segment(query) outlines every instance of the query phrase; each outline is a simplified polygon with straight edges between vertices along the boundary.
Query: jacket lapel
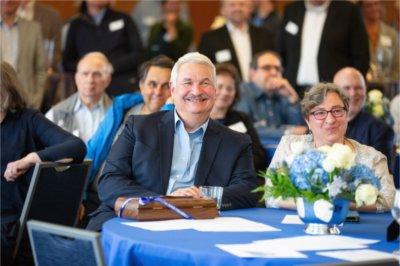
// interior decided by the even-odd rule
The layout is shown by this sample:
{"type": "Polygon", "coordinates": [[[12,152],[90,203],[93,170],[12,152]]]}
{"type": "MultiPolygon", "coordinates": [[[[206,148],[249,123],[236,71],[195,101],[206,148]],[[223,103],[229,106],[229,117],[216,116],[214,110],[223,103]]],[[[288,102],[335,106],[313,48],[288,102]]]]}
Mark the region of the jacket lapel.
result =
{"type": "Polygon", "coordinates": [[[224,38],[224,43],[226,43],[228,47],[226,47],[230,50],[231,54],[231,62],[234,64],[239,65],[235,49],[229,33],[228,29],[226,25],[225,24],[222,28],[224,38]]]}
{"type": "Polygon", "coordinates": [[[204,136],[202,147],[197,167],[195,178],[194,185],[199,186],[204,185],[209,174],[212,165],[220,144],[222,137],[218,128],[216,122],[210,119],[206,132],[204,136]]]}
{"type": "Polygon", "coordinates": [[[158,135],[160,146],[160,164],[161,182],[161,186],[163,194],[165,194],[167,190],[169,181],[172,161],[173,152],[174,134],[175,129],[174,128],[174,111],[169,111],[162,117],[161,122],[158,126],[158,135]]]}

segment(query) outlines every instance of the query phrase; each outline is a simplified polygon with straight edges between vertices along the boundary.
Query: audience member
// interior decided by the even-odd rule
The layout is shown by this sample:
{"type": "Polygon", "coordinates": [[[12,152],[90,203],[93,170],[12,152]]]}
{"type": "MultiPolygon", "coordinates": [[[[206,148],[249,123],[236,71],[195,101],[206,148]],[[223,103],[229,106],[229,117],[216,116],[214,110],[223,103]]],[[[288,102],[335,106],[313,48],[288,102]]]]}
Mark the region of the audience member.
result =
{"type": "Polygon", "coordinates": [[[1,61],[0,69],[1,73],[0,102],[0,120],[1,142],[1,265],[11,265],[12,257],[18,231],[18,223],[24,202],[30,183],[32,172],[32,166],[36,163],[44,161],[55,161],[63,159],[64,162],[79,162],[83,160],[86,151],[84,143],[81,140],[66,132],[49,121],[39,112],[25,107],[25,103],[21,94],[23,92],[17,78],[17,74],[10,64],[1,61]]]}
{"type": "Polygon", "coordinates": [[[265,171],[267,162],[265,151],[261,144],[260,140],[254,127],[249,117],[245,113],[233,110],[232,108],[235,102],[240,98],[239,93],[239,83],[240,81],[238,71],[232,64],[226,63],[216,64],[216,73],[217,77],[216,88],[216,100],[210,115],[211,118],[232,129],[232,130],[247,134],[251,137],[254,162],[256,173],[260,170],[265,171]]]}
{"type": "Polygon", "coordinates": [[[301,97],[308,86],[318,83],[320,81],[332,81],[335,73],[342,68],[348,66],[352,66],[356,68],[365,76],[369,67],[369,61],[368,38],[365,28],[360,10],[356,5],[347,1],[313,0],[307,0],[305,1],[296,1],[286,6],[280,32],[278,36],[277,48],[282,58],[282,64],[285,69],[284,76],[294,85],[296,90],[301,97]]]}
{"type": "Polygon", "coordinates": [[[125,94],[115,97],[112,105],[107,112],[104,119],[99,126],[96,132],[88,143],[88,152],[87,157],[92,159],[92,165],[89,176],[88,198],[85,202],[86,212],[89,213],[95,210],[99,204],[97,193],[97,178],[101,172],[105,160],[111,148],[111,146],[116,140],[122,131],[130,115],[143,115],[153,113],[159,111],[161,107],[168,108],[166,104],[167,100],[170,96],[169,83],[173,62],[170,58],[160,55],[142,64],[139,69],[140,87],[141,94],[137,93],[133,93],[125,94]]]}
{"type": "Polygon", "coordinates": [[[41,31],[39,23],[22,19],[17,16],[17,12],[20,2],[13,0],[0,1],[0,11],[1,15],[0,30],[1,47],[0,60],[10,63],[16,70],[23,89],[26,97],[27,105],[37,109],[41,106],[44,94],[46,78],[45,56],[41,31]]]}
{"type": "Polygon", "coordinates": [[[251,23],[255,26],[260,27],[264,27],[272,33],[274,37],[276,37],[280,27],[281,19],[278,13],[275,9],[275,0],[253,0],[253,11],[251,19],[251,23]]]}
{"type": "MultiPolygon", "coordinates": [[[[305,149],[316,148],[326,145],[331,146],[336,143],[344,144],[353,150],[356,154],[355,163],[361,163],[372,169],[377,177],[380,179],[380,194],[384,200],[372,205],[357,207],[351,202],[350,208],[362,211],[371,211],[373,212],[390,210],[393,204],[394,198],[394,190],[393,177],[389,172],[386,158],[382,153],[377,151],[372,147],[360,143],[345,136],[348,120],[349,100],[348,96],[342,89],[331,83],[321,83],[312,87],[305,95],[301,103],[302,109],[302,113],[309,127],[312,134],[297,136],[293,135],[283,136],[278,146],[271,163],[270,167],[275,168],[289,157],[293,156],[292,143],[301,143],[305,149]]],[[[269,198],[266,203],[268,207],[295,208],[294,199],[282,200],[269,198]]]]}
{"type": "Polygon", "coordinates": [[[367,32],[369,40],[370,62],[370,70],[367,76],[367,81],[380,82],[386,82],[390,81],[394,82],[398,82],[399,78],[399,67],[400,61],[398,35],[395,29],[391,27],[382,21],[382,3],[378,0],[369,0],[367,1],[360,1],[362,11],[367,32]]]}
{"type": "Polygon", "coordinates": [[[41,112],[46,112],[52,105],[56,103],[56,97],[58,86],[60,79],[61,53],[61,34],[62,22],[60,16],[56,10],[50,6],[38,2],[34,0],[20,0],[21,4],[18,10],[18,16],[30,21],[37,21],[41,26],[46,58],[46,63],[48,78],[45,87],[44,97],[41,108],[41,112]]]}
{"type": "Polygon", "coordinates": [[[250,1],[242,0],[222,0],[222,15],[226,17],[227,21],[225,25],[220,28],[208,32],[203,34],[199,47],[199,51],[211,59],[211,61],[218,63],[229,62],[233,64],[236,68],[240,70],[241,78],[245,81],[249,81],[249,67],[252,56],[257,53],[264,50],[273,48],[273,38],[271,33],[265,29],[252,26],[249,22],[252,4],[250,1]]]}
{"type": "Polygon", "coordinates": [[[90,139],[103,119],[108,109],[112,103],[112,101],[105,92],[106,88],[110,84],[113,67],[105,56],[99,52],[91,52],[86,55],[79,61],[75,75],[75,80],[78,91],[63,101],[54,106],[46,113],[46,117],[57,125],[79,137],[86,142],[90,139]]]}
{"type": "Polygon", "coordinates": [[[125,128],[112,148],[99,181],[99,198],[103,203],[93,215],[87,229],[100,230],[103,222],[115,216],[114,205],[119,197],[159,196],[159,195],[203,197],[198,186],[206,185],[217,186],[223,186],[222,209],[229,209],[253,207],[257,204],[257,194],[251,193],[256,185],[250,136],[232,131],[209,118],[210,113],[215,102],[216,92],[215,88],[216,80],[215,67],[208,58],[198,53],[189,53],[179,59],[172,70],[170,83],[172,96],[175,107],[175,111],[160,112],[145,116],[130,116],[125,128]]]}
{"type": "Polygon", "coordinates": [[[82,14],[70,22],[66,42],[65,48],[63,52],[63,66],[65,71],[71,73],[76,72],[76,65],[79,59],[89,52],[99,51],[105,54],[110,61],[114,69],[114,73],[112,81],[110,85],[107,89],[107,93],[113,96],[132,91],[135,88],[137,69],[142,60],[143,54],[143,49],[139,34],[134,23],[130,17],[123,13],[115,11],[109,7],[110,0],[88,0],[82,3],[82,14]]]}
{"type": "Polygon", "coordinates": [[[346,136],[363,144],[374,147],[377,150],[383,153],[387,158],[389,164],[391,166],[393,145],[394,133],[390,126],[363,110],[363,108],[366,98],[366,86],[365,81],[361,73],[354,68],[347,67],[340,70],[334,77],[334,83],[349,94],[349,106],[347,118],[348,122],[346,136]]]}
{"type": "MultiPolygon", "coordinates": [[[[143,43],[146,45],[149,38],[150,29],[159,21],[162,16],[162,12],[161,7],[158,1],[138,0],[131,13],[131,16],[137,26],[143,43]]],[[[190,18],[189,9],[188,5],[186,1],[182,1],[179,15],[180,19],[184,22],[190,23],[190,18]]]]}
{"type": "Polygon", "coordinates": [[[237,104],[236,109],[242,111],[250,116],[252,120],[258,124],[267,126],[269,135],[276,135],[280,136],[284,134],[286,125],[298,126],[290,129],[285,133],[298,134],[304,134],[307,129],[303,126],[304,122],[301,113],[299,103],[299,97],[288,81],[282,77],[282,68],[280,58],[277,53],[270,51],[265,51],[259,53],[254,56],[250,66],[250,82],[243,83],[241,89],[241,98],[237,104]]]}
{"type": "Polygon", "coordinates": [[[181,20],[179,16],[180,12],[181,0],[164,0],[160,3],[162,11],[161,21],[155,24],[151,29],[148,41],[147,54],[147,58],[151,58],[157,55],[163,54],[175,60],[176,60],[187,52],[190,45],[191,45],[193,38],[193,29],[191,25],[181,20]]]}
{"type": "Polygon", "coordinates": [[[395,143],[397,147],[398,153],[400,153],[400,94],[397,94],[392,100],[390,104],[390,112],[394,120],[394,123],[393,128],[396,135],[395,142],[395,143]]]}

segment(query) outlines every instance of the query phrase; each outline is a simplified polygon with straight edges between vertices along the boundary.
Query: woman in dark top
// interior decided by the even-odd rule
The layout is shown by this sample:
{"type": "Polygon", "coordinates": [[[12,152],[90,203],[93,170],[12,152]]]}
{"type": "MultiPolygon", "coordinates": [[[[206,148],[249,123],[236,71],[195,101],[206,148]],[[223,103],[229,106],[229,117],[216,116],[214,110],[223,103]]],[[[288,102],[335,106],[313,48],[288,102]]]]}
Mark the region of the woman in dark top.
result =
{"type": "Polygon", "coordinates": [[[78,138],[63,130],[48,120],[40,113],[34,110],[25,108],[25,103],[21,94],[21,91],[15,70],[7,62],[1,61],[0,114],[1,148],[1,239],[2,265],[9,265],[14,246],[17,231],[16,224],[19,218],[29,186],[32,173],[32,167],[35,163],[45,161],[81,162],[86,154],[86,148],[84,143],[78,138]]]}
{"type": "Polygon", "coordinates": [[[232,64],[226,63],[216,65],[217,83],[216,90],[217,90],[215,103],[211,113],[211,118],[218,121],[236,131],[247,134],[251,137],[253,145],[252,145],[255,169],[257,173],[260,170],[265,170],[267,166],[265,151],[262,146],[256,131],[253,126],[249,117],[244,113],[238,111],[232,110],[232,107],[239,96],[238,83],[239,85],[239,77],[237,69],[232,64]]]}

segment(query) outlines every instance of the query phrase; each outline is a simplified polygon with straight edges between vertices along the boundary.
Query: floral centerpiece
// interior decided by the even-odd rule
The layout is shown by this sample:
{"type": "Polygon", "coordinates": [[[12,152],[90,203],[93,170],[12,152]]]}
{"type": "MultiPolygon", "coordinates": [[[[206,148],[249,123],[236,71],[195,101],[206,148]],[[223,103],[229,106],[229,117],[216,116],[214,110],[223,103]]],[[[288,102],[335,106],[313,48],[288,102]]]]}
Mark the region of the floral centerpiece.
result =
{"type": "Polygon", "coordinates": [[[315,230],[315,225],[323,225],[322,233],[333,233],[337,229],[336,225],[341,223],[345,220],[349,206],[349,201],[354,201],[357,206],[367,205],[371,205],[375,203],[380,199],[379,194],[380,182],[371,169],[364,165],[355,163],[355,154],[348,146],[340,144],[335,144],[332,146],[323,146],[317,149],[304,149],[302,143],[292,143],[291,148],[293,154],[286,159],[278,168],[270,169],[259,174],[266,179],[266,185],[255,190],[259,192],[262,191],[264,195],[263,199],[269,198],[282,199],[292,198],[296,199],[297,210],[300,217],[304,222],[314,226],[309,226],[306,230],[307,233],[318,233],[322,230],[315,230]]]}
{"type": "Polygon", "coordinates": [[[376,89],[374,89],[370,91],[369,90],[367,100],[365,106],[366,111],[370,114],[379,119],[383,121],[389,125],[393,125],[394,121],[390,114],[389,105],[390,107],[390,102],[387,98],[383,96],[382,92],[376,89]]]}

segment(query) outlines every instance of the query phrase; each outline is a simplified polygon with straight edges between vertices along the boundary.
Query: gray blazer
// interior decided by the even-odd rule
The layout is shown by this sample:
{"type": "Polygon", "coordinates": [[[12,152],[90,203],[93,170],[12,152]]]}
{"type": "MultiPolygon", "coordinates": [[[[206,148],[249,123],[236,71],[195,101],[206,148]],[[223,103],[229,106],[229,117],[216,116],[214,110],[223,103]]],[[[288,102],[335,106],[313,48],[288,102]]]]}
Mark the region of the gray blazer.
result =
{"type": "MultiPolygon", "coordinates": [[[[52,107],[49,112],[52,112],[52,122],[63,128],[65,130],[72,133],[73,131],[78,129],[76,124],[74,122],[74,108],[79,96],[78,91],[68,98],[52,107]]],[[[112,102],[111,98],[106,94],[103,100],[104,108],[108,109],[111,106],[112,102]]]]}

